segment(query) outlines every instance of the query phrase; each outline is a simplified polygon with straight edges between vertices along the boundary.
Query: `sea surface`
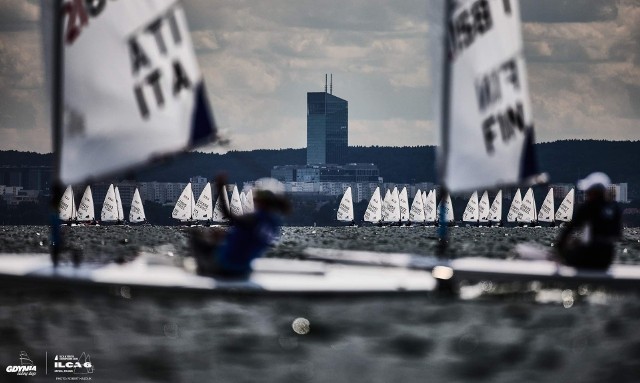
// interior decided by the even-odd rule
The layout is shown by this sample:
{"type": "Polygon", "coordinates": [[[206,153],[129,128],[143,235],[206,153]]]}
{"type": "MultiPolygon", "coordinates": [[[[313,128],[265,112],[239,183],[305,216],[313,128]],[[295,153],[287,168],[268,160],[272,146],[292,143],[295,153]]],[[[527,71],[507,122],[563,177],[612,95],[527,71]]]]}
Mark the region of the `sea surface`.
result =
{"type": "MultiPolygon", "coordinates": [[[[74,291],[59,291],[37,286],[3,286],[0,295],[0,381],[56,381],[51,369],[52,355],[90,353],[95,372],[87,376],[94,382],[521,382],[636,382],[640,373],[640,301],[635,293],[615,293],[586,287],[576,290],[542,289],[532,285],[520,292],[505,292],[488,283],[482,286],[483,294],[471,300],[439,296],[407,296],[355,298],[196,297],[181,295],[130,295],[74,291]],[[5,371],[6,366],[17,363],[20,351],[26,351],[39,368],[36,377],[17,377],[5,371]],[[297,334],[291,326],[296,318],[305,318],[310,322],[309,333],[297,334]]],[[[282,239],[268,256],[297,257],[306,246],[400,252],[435,255],[436,229],[421,227],[332,227],[284,227],[282,239]]],[[[133,259],[140,250],[177,255],[189,252],[188,228],[143,226],[137,227],[65,227],[68,248],[79,249],[87,261],[102,262],[133,259]]],[[[510,258],[516,243],[535,242],[549,247],[557,235],[558,228],[493,228],[451,227],[449,257],[474,256],[510,258]]],[[[48,236],[47,227],[0,227],[0,252],[47,252],[48,236]]],[[[640,229],[626,229],[615,258],[618,263],[640,264],[640,229]]]]}

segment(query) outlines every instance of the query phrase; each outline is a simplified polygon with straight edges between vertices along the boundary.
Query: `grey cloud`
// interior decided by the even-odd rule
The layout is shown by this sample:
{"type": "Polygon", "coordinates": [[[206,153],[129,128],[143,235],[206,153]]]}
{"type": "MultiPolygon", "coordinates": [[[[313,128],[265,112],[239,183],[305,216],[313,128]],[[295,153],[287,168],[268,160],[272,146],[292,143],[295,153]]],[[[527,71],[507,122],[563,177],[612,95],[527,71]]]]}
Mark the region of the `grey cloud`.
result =
{"type": "Polygon", "coordinates": [[[0,0],[0,31],[17,31],[30,30],[36,27],[36,25],[39,19],[39,7],[34,1],[18,0],[0,0]]]}
{"type": "Polygon", "coordinates": [[[580,22],[582,23],[589,22],[611,21],[616,19],[618,15],[618,8],[616,0],[521,0],[521,13],[524,22],[557,23],[580,22]]]}

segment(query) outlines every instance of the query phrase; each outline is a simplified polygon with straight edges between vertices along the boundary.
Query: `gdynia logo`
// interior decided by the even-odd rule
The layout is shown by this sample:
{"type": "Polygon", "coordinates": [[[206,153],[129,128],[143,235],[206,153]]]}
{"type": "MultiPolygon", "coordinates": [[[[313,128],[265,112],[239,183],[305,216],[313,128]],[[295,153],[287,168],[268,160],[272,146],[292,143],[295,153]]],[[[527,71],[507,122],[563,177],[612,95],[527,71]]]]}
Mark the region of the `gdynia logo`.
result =
{"type": "Polygon", "coordinates": [[[7,366],[6,371],[10,373],[14,373],[20,376],[32,376],[36,375],[36,367],[33,362],[28,356],[28,355],[25,351],[21,351],[19,355],[20,365],[13,365],[7,366]]]}

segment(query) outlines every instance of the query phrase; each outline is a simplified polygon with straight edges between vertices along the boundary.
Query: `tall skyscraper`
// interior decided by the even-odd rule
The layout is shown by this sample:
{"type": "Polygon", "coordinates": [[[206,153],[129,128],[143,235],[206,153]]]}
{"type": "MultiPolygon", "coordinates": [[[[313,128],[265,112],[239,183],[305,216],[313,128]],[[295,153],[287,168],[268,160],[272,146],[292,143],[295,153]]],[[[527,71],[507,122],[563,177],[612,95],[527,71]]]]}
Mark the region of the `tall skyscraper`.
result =
{"type": "Polygon", "coordinates": [[[307,164],[311,165],[322,164],[342,164],[346,162],[346,155],[348,144],[348,102],[332,94],[332,83],[330,92],[327,92],[327,87],[325,82],[325,92],[307,92],[307,164]]]}

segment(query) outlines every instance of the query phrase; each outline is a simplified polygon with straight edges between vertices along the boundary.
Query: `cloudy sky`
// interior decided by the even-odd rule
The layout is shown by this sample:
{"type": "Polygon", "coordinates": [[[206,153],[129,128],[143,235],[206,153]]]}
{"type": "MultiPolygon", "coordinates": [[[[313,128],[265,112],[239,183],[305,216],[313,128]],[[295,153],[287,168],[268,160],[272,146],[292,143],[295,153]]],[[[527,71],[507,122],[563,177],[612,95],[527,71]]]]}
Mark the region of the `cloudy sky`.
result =
{"type": "MultiPolygon", "coordinates": [[[[184,0],[199,59],[217,121],[232,140],[231,149],[304,147],[306,143],[306,92],[324,90],[324,73],[333,73],[334,94],[349,101],[349,145],[407,145],[436,144],[437,137],[430,111],[431,88],[429,36],[434,34],[432,7],[436,0],[184,0]]],[[[578,138],[640,140],[640,0],[521,0],[525,45],[538,141],[578,138]]],[[[50,152],[50,130],[44,109],[44,88],[39,30],[38,0],[0,0],[0,148],[50,152]]]]}

